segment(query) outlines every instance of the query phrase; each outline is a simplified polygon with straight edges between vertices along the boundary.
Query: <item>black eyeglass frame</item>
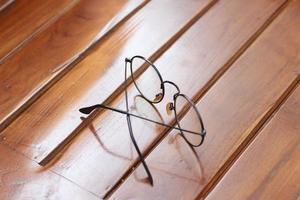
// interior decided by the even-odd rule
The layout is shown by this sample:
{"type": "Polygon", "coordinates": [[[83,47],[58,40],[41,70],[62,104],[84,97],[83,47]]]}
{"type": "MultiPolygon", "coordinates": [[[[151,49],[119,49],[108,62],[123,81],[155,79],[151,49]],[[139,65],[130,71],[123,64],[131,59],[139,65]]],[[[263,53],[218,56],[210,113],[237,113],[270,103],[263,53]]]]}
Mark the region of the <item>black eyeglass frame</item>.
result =
{"type": "Polygon", "coordinates": [[[126,114],[127,123],[130,136],[137,153],[142,164],[146,172],[150,183],[153,187],[153,178],[151,173],[148,167],[136,141],[133,132],[132,125],[130,117],[132,116],[161,125],[166,127],[175,129],[180,131],[180,134],[188,144],[192,147],[199,147],[204,141],[206,133],[202,119],[200,114],[198,110],[192,100],[184,94],[181,93],[179,87],[174,83],[170,81],[164,81],[159,71],[153,63],[147,59],[142,56],[136,55],[130,59],[125,57],[125,89],[126,111],[124,111],[101,104],[97,104],[92,106],[86,107],[79,109],[79,111],[85,114],[90,114],[94,110],[98,108],[102,108],[107,109],[124,114],[126,114]],[[178,128],[170,125],[159,122],[136,115],[129,112],[128,96],[127,89],[128,85],[127,72],[127,66],[128,62],[130,64],[130,68],[131,76],[133,82],[141,97],[150,103],[155,104],[159,103],[163,100],[165,93],[165,84],[170,84],[174,86],[178,91],[173,95],[173,102],[170,106],[169,109],[174,111],[175,118],[178,128]],[[156,101],[152,101],[145,96],[140,89],[137,84],[134,75],[132,64],[135,58],[140,58],[155,70],[161,82],[161,87],[162,93],[157,95],[160,98],[156,101]],[[179,121],[178,114],[176,110],[176,99],[181,96],[187,100],[187,101],[195,111],[199,120],[202,130],[200,133],[183,129],[181,127],[179,121]],[[188,140],[185,135],[184,132],[191,134],[195,134],[201,136],[201,140],[199,144],[195,145],[188,140]]]}
{"type": "MultiPolygon", "coordinates": [[[[196,106],[190,98],[184,94],[181,93],[179,88],[174,82],[168,81],[164,81],[161,74],[160,73],[156,66],[150,61],[144,57],[139,55],[137,55],[131,58],[132,59],[125,58],[125,68],[127,69],[127,63],[130,63],[131,78],[136,88],[142,97],[150,103],[156,104],[161,102],[163,99],[165,95],[165,84],[169,84],[173,85],[176,89],[177,91],[173,96],[173,103],[171,109],[174,110],[175,119],[181,133],[181,135],[188,144],[194,147],[198,147],[203,144],[206,133],[206,132],[202,118],[196,106]],[[156,71],[157,74],[161,82],[161,86],[160,86],[162,91],[160,99],[157,101],[152,101],[145,96],[140,89],[135,79],[132,64],[134,59],[137,59],[135,58],[140,58],[156,71]],[[187,101],[192,107],[195,111],[200,123],[202,130],[202,132],[198,134],[202,137],[202,138],[199,144],[197,145],[196,145],[192,143],[186,138],[180,125],[178,115],[176,111],[176,101],[179,96],[180,98],[180,96],[186,99],[187,101]]],[[[127,79],[127,71],[126,69],[125,72],[125,82],[127,79]]],[[[127,89],[127,85],[126,83],[126,87],[127,89]]]]}

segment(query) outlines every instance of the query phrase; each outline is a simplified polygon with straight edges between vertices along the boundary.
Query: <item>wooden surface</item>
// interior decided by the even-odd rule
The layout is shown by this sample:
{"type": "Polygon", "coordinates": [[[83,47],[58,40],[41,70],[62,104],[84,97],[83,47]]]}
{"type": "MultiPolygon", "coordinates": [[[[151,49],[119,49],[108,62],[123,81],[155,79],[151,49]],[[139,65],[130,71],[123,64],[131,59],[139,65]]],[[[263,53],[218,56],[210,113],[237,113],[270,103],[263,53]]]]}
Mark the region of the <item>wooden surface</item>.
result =
{"type": "Polygon", "coordinates": [[[0,41],[1,45],[0,54],[0,63],[4,62],[5,58],[9,57],[12,54],[32,39],[36,34],[44,29],[55,21],[58,17],[62,15],[73,6],[78,2],[75,0],[62,0],[60,1],[46,0],[42,3],[38,0],[25,0],[13,2],[6,10],[4,7],[10,2],[6,0],[0,3],[0,7],[3,6],[3,11],[0,12],[0,41]]]}
{"type": "MultiPolygon", "coordinates": [[[[187,145],[181,137],[175,137],[177,131],[173,131],[157,146],[146,160],[152,168],[155,182],[158,187],[148,187],[144,184],[137,184],[136,176],[131,176],[114,195],[112,199],[126,199],[133,196],[137,199],[172,199],[179,195],[181,199],[192,199],[203,193],[218,173],[234,155],[236,150],[239,149],[244,141],[249,140],[256,128],[270,111],[272,107],[278,105],[277,99],[280,99],[298,77],[294,71],[300,67],[296,65],[286,65],[291,59],[291,52],[281,56],[279,52],[292,51],[290,48],[284,48],[291,38],[296,38],[284,34],[293,33],[296,35],[293,23],[288,24],[284,23],[281,27],[280,19],[286,15],[282,14],[280,18],[274,22],[244,54],[230,68],[206,94],[197,105],[203,116],[206,127],[209,133],[203,146],[195,149],[197,154],[193,156],[187,145]],[[267,48],[271,45],[277,46],[272,48],[267,48]],[[168,158],[161,161],[161,157],[168,158]],[[175,193],[171,191],[180,191],[180,193],[175,193]],[[180,188],[186,188],[181,191],[180,188]],[[279,29],[284,31],[278,32],[279,29]],[[265,51],[266,48],[270,50],[265,51]]],[[[183,119],[183,123],[187,123],[185,127],[192,127],[194,122],[188,116],[183,119]]],[[[288,18],[293,18],[289,13],[288,18]]],[[[295,10],[292,14],[298,14],[295,10]]],[[[297,44],[295,40],[292,44],[297,44]]]]}
{"type": "Polygon", "coordinates": [[[44,169],[40,166],[32,161],[17,153],[10,149],[6,146],[0,144],[0,154],[6,156],[1,156],[0,163],[1,168],[0,173],[0,199],[7,200],[21,200],[30,199],[34,200],[59,199],[87,199],[96,200],[97,198],[92,194],[84,190],[75,184],[58,175],[54,173],[44,169]]]}
{"type": "Polygon", "coordinates": [[[0,12],[5,9],[13,3],[14,3],[15,0],[0,0],[0,12]]]}
{"type": "MultiPolygon", "coordinates": [[[[102,115],[92,123],[93,129],[100,130],[94,133],[90,130],[90,126],[84,130],[80,136],[64,154],[57,165],[55,165],[55,171],[89,188],[96,187],[91,191],[99,192],[99,184],[94,184],[101,178],[101,183],[107,192],[116,182],[120,180],[130,165],[135,161],[136,155],[132,155],[131,145],[129,136],[127,132],[127,124],[122,115],[109,112],[103,116],[102,115]],[[77,175],[78,171],[72,168],[80,168],[96,172],[82,179],[77,175]],[[95,133],[105,145],[99,149],[99,141],[95,140],[95,133]],[[87,152],[94,152],[91,157],[82,156],[90,153],[87,152]],[[93,165],[89,164],[89,160],[93,160],[93,165]],[[109,166],[115,166],[113,171],[109,166]],[[111,174],[111,176],[104,176],[107,174],[111,174]],[[111,126],[114,124],[119,124],[116,126],[111,126]],[[119,131],[121,126],[123,131],[119,131]]],[[[225,21],[230,20],[218,14],[225,13],[232,7],[236,6],[237,1],[233,1],[228,7],[224,8],[224,4],[215,7],[216,12],[213,11],[207,15],[203,16],[203,19],[190,28],[188,32],[184,35],[163,55],[155,63],[164,77],[178,83],[182,91],[192,97],[205,86],[212,83],[207,83],[217,71],[224,66],[227,60],[234,56],[231,52],[236,52],[241,45],[258,29],[264,20],[260,21],[252,22],[249,17],[244,19],[240,24],[243,25],[247,19],[257,26],[251,26],[248,32],[245,32],[244,36],[236,37],[236,40],[231,42],[231,48],[237,50],[224,52],[223,48],[232,37],[231,34],[227,37],[224,35],[222,40],[210,51],[215,53],[222,52],[224,57],[219,57],[217,61],[213,53],[205,52],[205,49],[194,48],[195,56],[191,59],[186,59],[189,53],[188,49],[184,49],[185,53],[181,53],[182,56],[178,56],[178,49],[186,46],[192,49],[191,45],[196,43],[195,48],[206,42],[213,41],[216,36],[223,33],[224,28],[216,29],[209,33],[198,30],[206,30],[208,25],[221,18],[225,21]],[[165,67],[169,63],[172,67],[172,72],[165,67]],[[200,54],[205,54],[207,59],[201,59],[200,54]],[[186,67],[182,69],[182,64],[185,60],[186,67]],[[197,74],[197,76],[191,76],[191,74],[197,74]],[[196,64],[199,67],[195,68],[196,64]]],[[[161,137],[166,130],[151,126],[143,129],[145,123],[141,123],[141,127],[137,128],[136,133],[141,149],[147,148],[153,141],[161,137]],[[141,136],[139,132],[143,133],[141,136]]],[[[170,101],[172,92],[167,92],[166,100],[156,107],[161,111],[162,116],[166,123],[170,122],[173,119],[167,115],[164,108],[167,101],[170,101]]],[[[119,100],[113,102],[112,106],[122,109],[125,108],[124,96],[121,95],[119,100]]],[[[137,93],[133,87],[129,87],[129,98],[132,99],[137,93]]],[[[283,2],[280,1],[271,8],[270,14],[283,2]]],[[[238,35],[240,27],[233,23],[229,27],[235,28],[238,35]]],[[[247,8],[248,12],[258,12],[257,6],[252,9],[247,8]]],[[[241,17],[243,12],[235,14],[241,17]]],[[[158,117],[150,114],[149,118],[158,117]]],[[[100,190],[101,194],[106,193],[100,190]]],[[[268,17],[264,11],[265,17],[268,17]]],[[[217,23],[215,27],[219,27],[217,23]]],[[[138,123],[141,121],[134,121],[138,123]]]]}
{"type": "Polygon", "coordinates": [[[46,29],[38,35],[27,45],[1,64],[0,72],[1,76],[1,85],[0,92],[7,95],[1,95],[0,100],[1,105],[0,110],[0,131],[9,123],[32,102],[57,80],[64,73],[70,69],[72,64],[76,58],[80,57],[83,52],[106,33],[123,18],[142,2],[142,0],[135,0],[134,3],[129,3],[125,0],[106,1],[100,0],[85,0],[80,2],[58,19],[46,29]],[[18,73],[17,77],[14,73],[18,73]]]}
{"type": "Polygon", "coordinates": [[[299,84],[297,88],[267,125],[263,128],[259,134],[231,168],[209,196],[207,199],[267,199],[299,199],[300,189],[300,133],[300,89],[299,84]]]}
{"type": "MultiPolygon", "coordinates": [[[[299,134],[300,26],[300,0],[256,0],[248,2],[242,0],[154,1],[134,0],[130,1],[84,0],[49,1],[24,1],[15,1],[0,12],[0,34],[0,71],[0,157],[0,195],[0,199],[175,199],[299,199],[299,134]],[[125,115],[105,110],[99,110],[86,117],[78,111],[80,107],[102,102],[125,111],[124,90],[124,59],[138,54],[143,55],[153,61],[165,80],[170,80],[176,83],[184,94],[193,99],[202,116],[208,134],[203,145],[193,150],[175,130],[132,118],[135,136],[153,175],[154,183],[152,188],[145,180],[145,173],[130,140],[125,115]]],[[[172,100],[175,90],[170,86],[166,86],[166,94],[162,102],[153,106],[137,96],[137,91],[132,83],[128,86],[130,112],[173,125],[175,116],[166,114],[165,105],[172,100]]],[[[149,90],[153,85],[149,67],[138,66],[137,79],[145,83],[149,90]]],[[[191,114],[178,110],[183,128],[194,130],[197,122],[191,114]]]]}
{"type": "Polygon", "coordinates": [[[124,57],[128,56],[132,56],[138,53],[151,56],[158,49],[163,48],[164,44],[169,42],[168,39],[174,35],[174,32],[181,32],[181,28],[194,16],[201,12],[211,1],[207,0],[201,1],[191,1],[194,3],[187,6],[183,1],[176,1],[170,6],[170,1],[153,1],[145,6],[140,12],[120,27],[113,35],[98,46],[70,72],[58,82],[55,86],[51,88],[13,123],[4,133],[7,142],[15,148],[19,148],[23,153],[39,162],[52,151],[55,147],[72,133],[82,122],[78,108],[85,105],[94,104],[104,100],[109,97],[112,92],[118,88],[123,81],[123,73],[124,61],[124,57]],[[158,22],[167,28],[154,34],[150,31],[156,27],[158,22]],[[158,13],[170,14],[163,21],[158,13]],[[141,41],[146,48],[140,48],[141,41]],[[172,16],[180,10],[180,15],[172,16]],[[106,81],[111,81],[110,84],[105,84],[106,81]],[[28,127],[28,121],[30,117],[30,124],[28,127]],[[146,40],[151,36],[152,40],[146,40]],[[56,120],[58,116],[61,120],[56,120]],[[38,150],[35,146],[39,146],[38,150]],[[106,68],[108,64],[109,69],[106,68]],[[23,130],[22,132],[17,130],[23,130]],[[13,133],[18,132],[18,134],[13,133]]]}

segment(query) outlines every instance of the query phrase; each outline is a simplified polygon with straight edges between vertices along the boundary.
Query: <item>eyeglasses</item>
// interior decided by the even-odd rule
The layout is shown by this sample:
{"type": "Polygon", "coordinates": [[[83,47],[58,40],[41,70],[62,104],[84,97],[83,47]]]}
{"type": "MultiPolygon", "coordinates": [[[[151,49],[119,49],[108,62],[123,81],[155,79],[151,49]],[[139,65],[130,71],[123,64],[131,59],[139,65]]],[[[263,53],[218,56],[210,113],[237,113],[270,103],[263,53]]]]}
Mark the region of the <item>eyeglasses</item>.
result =
{"type": "Polygon", "coordinates": [[[98,108],[103,108],[127,115],[126,116],[130,137],[142,164],[147,174],[149,182],[153,187],[153,179],[150,171],[145,161],[145,159],[135,139],[132,126],[131,117],[137,118],[163,126],[174,129],[179,130],[180,134],[191,147],[198,147],[203,143],[206,133],[200,113],[191,99],[184,94],[181,93],[179,87],[174,83],[170,81],[164,81],[159,71],[153,63],[142,56],[136,55],[130,59],[126,58],[125,61],[125,89],[126,111],[110,107],[102,104],[98,104],[91,106],[79,109],[80,112],[84,114],[90,114],[94,110],[98,108]],[[170,125],[140,116],[129,112],[128,94],[127,90],[128,84],[127,72],[128,68],[128,63],[130,68],[130,75],[135,87],[140,94],[141,97],[152,104],[157,104],[161,102],[165,95],[165,85],[169,84],[175,87],[176,92],[173,96],[173,102],[167,103],[166,108],[168,114],[174,113],[175,122],[178,127],[170,125]],[[180,122],[179,110],[190,115],[196,116],[196,123],[192,123],[195,130],[188,130],[183,128],[184,125],[180,122]],[[134,72],[141,66],[146,66],[147,68],[142,75],[143,77],[135,77],[134,72]],[[146,79],[142,78],[146,77],[146,79]]]}

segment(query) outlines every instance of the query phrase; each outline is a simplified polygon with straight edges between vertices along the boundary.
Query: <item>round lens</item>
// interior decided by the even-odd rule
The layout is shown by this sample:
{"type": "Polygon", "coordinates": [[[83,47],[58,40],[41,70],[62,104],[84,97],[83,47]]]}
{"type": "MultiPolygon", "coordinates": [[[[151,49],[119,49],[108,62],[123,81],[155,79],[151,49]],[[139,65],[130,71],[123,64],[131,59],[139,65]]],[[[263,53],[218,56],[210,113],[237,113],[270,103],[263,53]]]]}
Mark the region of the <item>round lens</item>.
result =
{"type": "Polygon", "coordinates": [[[149,61],[141,57],[137,56],[132,59],[131,64],[131,74],[132,74],[142,66],[143,67],[147,67],[147,68],[139,77],[135,78],[133,76],[134,83],[141,95],[149,101],[153,103],[157,103],[161,101],[163,97],[163,88],[162,79],[159,73],[154,65],[149,61]]]}
{"type": "MultiPolygon", "coordinates": [[[[131,107],[133,113],[135,113],[139,116],[158,122],[163,122],[163,119],[160,113],[155,106],[151,103],[150,103],[143,98],[142,99],[141,95],[137,95],[134,99],[134,106],[131,107]]],[[[159,133],[166,128],[162,126],[151,122],[143,121],[145,125],[152,128],[151,131],[151,132],[155,132],[159,133]]]]}
{"type": "Polygon", "coordinates": [[[204,137],[202,136],[203,130],[204,129],[201,117],[195,105],[186,96],[182,95],[178,95],[175,100],[175,107],[174,112],[175,110],[175,116],[178,126],[182,129],[194,132],[199,134],[190,133],[185,131],[181,131],[182,134],[185,139],[193,146],[198,146],[202,144],[204,137]],[[184,114],[182,113],[186,113],[183,118],[183,119],[179,120],[180,115],[184,114]]]}

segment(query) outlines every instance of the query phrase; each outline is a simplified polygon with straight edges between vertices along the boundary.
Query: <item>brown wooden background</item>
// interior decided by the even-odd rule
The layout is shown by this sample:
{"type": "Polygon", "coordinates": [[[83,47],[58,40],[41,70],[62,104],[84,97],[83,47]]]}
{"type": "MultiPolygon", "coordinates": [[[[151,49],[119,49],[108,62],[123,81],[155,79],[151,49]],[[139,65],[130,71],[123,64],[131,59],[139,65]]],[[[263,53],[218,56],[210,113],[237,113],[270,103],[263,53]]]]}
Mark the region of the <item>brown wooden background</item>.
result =
{"type": "MultiPolygon", "coordinates": [[[[294,0],[130,0],[14,0],[0,0],[0,199],[156,199],[168,200],[213,199],[271,199],[300,199],[300,38],[300,0],[294,0]],[[178,84],[182,92],[192,98],[202,115],[207,131],[205,143],[193,152],[175,130],[147,124],[142,121],[135,120],[135,135],[154,177],[154,188],[144,181],[145,174],[131,143],[125,116],[109,111],[99,110],[88,116],[81,114],[78,109],[92,104],[103,103],[124,110],[124,58],[142,54],[155,63],[164,78],[178,84]]],[[[174,117],[165,114],[165,105],[172,97],[172,91],[169,87],[165,99],[157,108],[165,123],[171,123],[174,117]]],[[[181,121],[184,127],[194,127],[196,122],[186,114],[181,121]]],[[[132,84],[128,87],[130,100],[137,94],[132,84]]],[[[140,78],[148,78],[142,75],[149,69],[139,70],[140,78]]],[[[144,107],[149,115],[151,109],[144,107]]]]}

